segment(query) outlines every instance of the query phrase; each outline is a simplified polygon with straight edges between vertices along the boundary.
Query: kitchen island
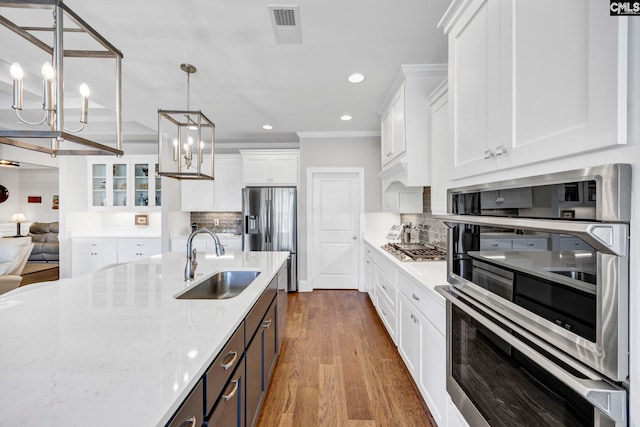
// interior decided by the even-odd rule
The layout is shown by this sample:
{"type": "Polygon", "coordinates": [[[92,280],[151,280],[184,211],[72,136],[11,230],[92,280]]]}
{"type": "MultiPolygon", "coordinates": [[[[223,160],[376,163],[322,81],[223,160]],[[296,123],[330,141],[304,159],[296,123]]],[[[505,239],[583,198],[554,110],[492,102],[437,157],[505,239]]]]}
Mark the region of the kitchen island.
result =
{"type": "Polygon", "coordinates": [[[185,253],[172,252],[102,270],[82,277],[26,286],[0,296],[0,334],[3,344],[0,349],[0,426],[29,425],[65,426],[78,425],[103,426],[163,426],[168,422],[286,261],[289,252],[248,252],[225,255],[199,254],[196,281],[222,270],[258,270],[262,273],[237,297],[225,300],[178,300],[175,295],[194,285],[184,283],[185,253]]]}

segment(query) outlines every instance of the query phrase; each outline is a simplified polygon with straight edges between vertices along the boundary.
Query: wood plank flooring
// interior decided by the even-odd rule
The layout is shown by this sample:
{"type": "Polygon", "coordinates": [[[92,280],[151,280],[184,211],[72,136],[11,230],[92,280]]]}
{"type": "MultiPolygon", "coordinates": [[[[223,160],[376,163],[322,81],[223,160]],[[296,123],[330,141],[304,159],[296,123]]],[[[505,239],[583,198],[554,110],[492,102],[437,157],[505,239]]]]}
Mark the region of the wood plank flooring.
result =
{"type": "Polygon", "coordinates": [[[294,427],[331,426],[360,427],[394,426],[421,427],[436,426],[417,388],[380,320],[366,293],[348,290],[319,290],[309,293],[293,293],[288,295],[288,323],[283,347],[258,422],[258,427],[290,426],[294,427]]]}

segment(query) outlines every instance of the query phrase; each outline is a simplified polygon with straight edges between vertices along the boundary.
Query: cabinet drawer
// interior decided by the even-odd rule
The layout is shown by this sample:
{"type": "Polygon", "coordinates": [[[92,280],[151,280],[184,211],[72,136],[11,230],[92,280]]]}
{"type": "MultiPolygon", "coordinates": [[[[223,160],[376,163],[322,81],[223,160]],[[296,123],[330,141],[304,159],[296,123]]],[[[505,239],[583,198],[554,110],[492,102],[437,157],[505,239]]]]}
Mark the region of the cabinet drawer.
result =
{"type": "Polygon", "coordinates": [[[391,307],[387,299],[381,296],[381,290],[378,286],[378,293],[377,291],[378,299],[376,307],[378,312],[394,343],[396,342],[397,318],[395,308],[391,307]]]}
{"type": "Polygon", "coordinates": [[[512,247],[512,239],[480,239],[480,250],[510,250],[512,247]]]}
{"type": "Polygon", "coordinates": [[[245,345],[250,342],[261,323],[271,303],[275,297],[277,292],[278,281],[277,276],[272,279],[270,284],[253,307],[245,319],[246,336],[245,337],[245,345]]]}
{"type": "Polygon", "coordinates": [[[245,346],[244,327],[243,322],[232,336],[206,372],[205,376],[206,404],[206,413],[208,414],[215,404],[222,391],[224,386],[243,356],[245,346]]]}
{"type": "Polygon", "coordinates": [[[375,275],[376,278],[375,281],[378,292],[378,295],[384,295],[384,297],[388,299],[388,302],[393,309],[396,305],[396,287],[395,283],[392,283],[380,269],[376,268],[375,275]]]}
{"type": "Polygon", "coordinates": [[[379,256],[373,259],[376,264],[376,267],[382,272],[395,288],[397,278],[396,276],[398,267],[393,263],[382,256],[379,256]]]}
{"type": "Polygon", "coordinates": [[[417,283],[411,278],[401,272],[398,277],[398,289],[418,310],[423,315],[444,335],[445,333],[445,324],[446,318],[444,301],[423,286],[417,283]]]}
{"type": "Polygon", "coordinates": [[[525,251],[530,250],[547,250],[548,246],[548,239],[544,238],[527,238],[525,239],[514,239],[512,247],[514,251],[515,250],[525,251]]]}
{"type": "Polygon", "coordinates": [[[186,425],[199,427],[203,424],[204,418],[203,397],[204,389],[203,380],[200,380],[183,403],[172,419],[167,425],[167,427],[182,427],[186,425]]]}

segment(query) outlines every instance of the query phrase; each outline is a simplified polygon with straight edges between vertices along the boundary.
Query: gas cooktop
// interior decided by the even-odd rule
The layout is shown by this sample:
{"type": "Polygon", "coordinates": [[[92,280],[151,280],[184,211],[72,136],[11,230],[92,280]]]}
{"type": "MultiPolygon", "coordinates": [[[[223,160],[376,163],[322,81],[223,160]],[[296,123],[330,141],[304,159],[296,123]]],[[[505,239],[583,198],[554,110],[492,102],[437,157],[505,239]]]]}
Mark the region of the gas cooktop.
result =
{"type": "Polygon", "coordinates": [[[446,259],[446,249],[440,244],[433,245],[423,244],[411,244],[389,243],[382,246],[382,248],[393,255],[401,261],[440,261],[446,259]]]}

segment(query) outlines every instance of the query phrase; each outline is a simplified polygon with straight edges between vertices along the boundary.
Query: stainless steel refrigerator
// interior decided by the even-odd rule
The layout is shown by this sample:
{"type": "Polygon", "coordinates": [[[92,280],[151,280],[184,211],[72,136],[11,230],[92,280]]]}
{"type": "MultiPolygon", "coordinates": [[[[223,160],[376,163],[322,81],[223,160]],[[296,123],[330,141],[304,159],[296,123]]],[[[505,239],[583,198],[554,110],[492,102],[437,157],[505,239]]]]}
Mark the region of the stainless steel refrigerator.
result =
{"type": "Polygon", "coordinates": [[[289,277],[288,282],[288,291],[298,291],[297,260],[297,197],[295,188],[285,187],[252,187],[242,189],[243,237],[243,251],[289,251],[291,255],[288,264],[289,277]]]}

